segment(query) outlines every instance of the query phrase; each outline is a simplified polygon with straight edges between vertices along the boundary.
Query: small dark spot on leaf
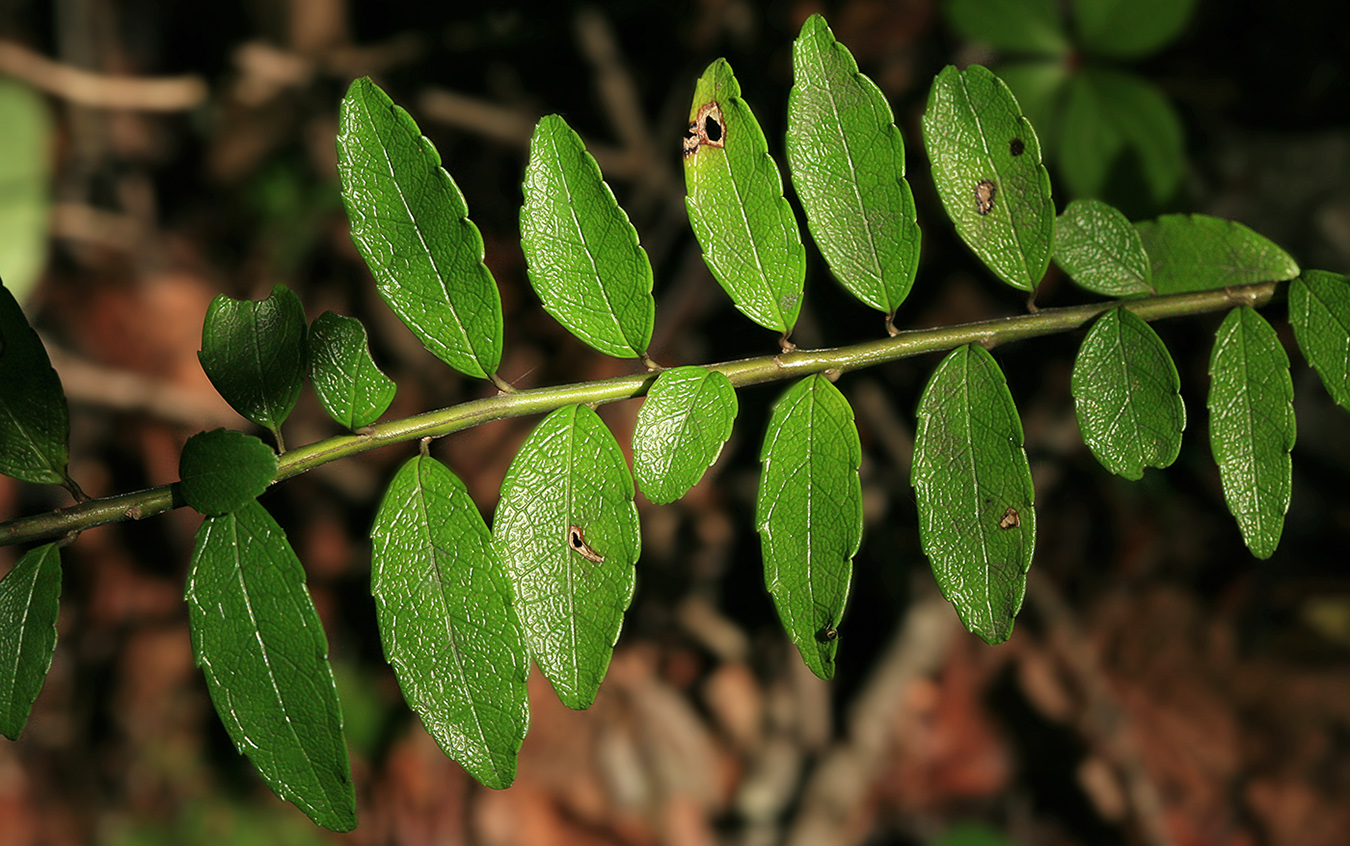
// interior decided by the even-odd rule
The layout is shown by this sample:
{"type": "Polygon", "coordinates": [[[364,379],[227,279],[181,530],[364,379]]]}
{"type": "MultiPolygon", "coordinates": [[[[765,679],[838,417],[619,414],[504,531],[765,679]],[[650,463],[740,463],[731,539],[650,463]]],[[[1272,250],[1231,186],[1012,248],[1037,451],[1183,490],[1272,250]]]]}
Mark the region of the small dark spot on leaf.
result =
{"type": "Polygon", "coordinates": [[[570,547],[588,560],[597,563],[603,562],[603,556],[595,552],[586,542],[582,530],[574,525],[568,527],[567,542],[570,547]]]}
{"type": "Polygon", "coordinates": [[[976,201],[976,210],[981,215],[987,215],[992,210],[995,197],[997,193],[997,186],[991,181],[986,179],[977,183],[974,190],[974,194],[976,201]]]}
{"type": "Polygon", "coordinates": [[[1025,150],[1025,144],[1021,138],[1013,138],[1010,143],[1009,150],[1011,155],[1015,157],[1022,155],[1025,150]]]}
{"type": "Polygon", "coordinates": [[[1020,517],[1016,509],[1012,507],[1008,507],[998,524],[1001,529],[1012,529],[1020,526],[1020,517]]]}

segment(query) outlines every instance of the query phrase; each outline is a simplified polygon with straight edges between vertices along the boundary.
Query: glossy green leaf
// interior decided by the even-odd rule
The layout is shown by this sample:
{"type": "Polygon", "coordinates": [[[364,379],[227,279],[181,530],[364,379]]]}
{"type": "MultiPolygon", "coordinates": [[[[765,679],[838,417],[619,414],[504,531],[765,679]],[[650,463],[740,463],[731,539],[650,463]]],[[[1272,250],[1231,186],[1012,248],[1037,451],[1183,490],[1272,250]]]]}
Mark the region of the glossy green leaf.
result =
{"type": "Polygon", "coordinates": [[[61,587],[61,565],[57,545],[52,542],[27,551],[0,580],[0,734],[16,741],[27,721],[32,705],[41,689],[52,661],[57,638],[56,628],[61,587]]]}
{"type": "Polygon", "coordinates": [[[921,545],[929,558],[938,584],[968,629],[993,645],[1008,639],[1022,602],[1035,542],[1034,494],[1020,420],[1000,368],[984,347],[969,345],[952,351],[932,375],[920,400],[912,477],[917,496],[921,545]]]}
{"type": "Polygon", "coordinates": [[[635,570],[640,544],[632,478],[619,445],[594,410],[586,406],[568,406],[553,411],[536,428],[511,463],[504,480],[492,528],[494,545],[511,580],[527,647],[565,705],[572,708],[588,708],[599,689],[635,586],[635,570]]]}
{"type": "Polygon", "coordinates": [[[529,662],[512,602],[511,589],[493,547],[490,532],[462,482],[443,464],[421,455],[406,462],[387,489],[370,535],[373,543],[371,583],[383,645],[406,699],[443,750],[486,786],[503,789],[514,781],[518,753],[529,720],[525,686],[529,662]]]}
{"type": "Polygon", "coordinates": [[[46,260],[50,214],[51,146],[51,120],[44,98],[28,86],[0,76],[0,149],[0,278],[19,301],[24,301],[39,279],[46,260]]]}
{"type": "Polygon", "coordinates": [[[645,354],[653,332],[655,303],[652,293],[653,271],[633,226],[618,204],[592,156],[586,152],[583,142],[560,116],[545,116],[536,127],[524,180],[524,202],[521,212],[521,235],[530,281],[546,310],[583,341],[605,354],[631,358],[645,354]]]}
{"type": "Polygon", "coordinates": [[[870,79],[861,73],[851,53],[836,40],[822,16],[809,17],[794,45],[794,82],[788,105],[787,154],[794,186],[805,211],[811,233],[836,278],[859,299],[890,317],[909,294],[917,270],[920,238],[912,192],[905,178],[904,144],[884,95],[870,79]]]}
{"type": "Polygon", "coordinates": [[[1258,312],[1248,306],[1231,310],[1218,330],[1210,362],[1211,383],[1208,400],[1211,448],[1219,467],[1225,499],[1240,528],[1246,545],[1257,558],[1268,558],[1278,545],[1291,496],[1292,482],[1291,451],[1295,443],[1296,427],[1292,404],[1293,392],[1288,359],[1274,330],[1258,312]]]}
{"type": "Polygon", "coordinates": [[[304,571],[280,528],[257,501],[228,515],[206,518],[198,531],[186,588],[195,658],[205,676],[213,705],[237,749],[249,758],[277,795],[295,804],[317,824],[336,831],[350,831],[356,824],[355,801],[335,684],[327,653],[327,642],[316,611],[304,584],[304,571]]]}
{"type": "Polygon", "coordinates": [[[1303,272],[1291,285],[1289,291],[1289,317],[1299,346],[1306,360],[1315,369],[1333,400],[1350,411],[1350,279],[1343,275],[1324,271],[1311,270],[1303,272]]]}
{"type": "Polygon", "coordinates": [[[1111,297],[1128,297],[1153,293],[1150,261],[1137,230],[1121,212],[1106,203],[1096,200],[1073,200],[1057,221],[1054,255],[1055,261],[1081,286],[1091,291],[1111,297]]]}
{"type": "Polygon", "coordinates": [[[1087,52],[1121,58],[1140,57],[1156,51],[1176,38],[1190,19],[1196,0],[1074,0],[1073,6],[1080,42],[1087,52]]]}
{"type": "Polygon", "coordinates": [[[441,157],[410,116],[368,78],[354,80],[341,104],[338,140],[338,168],[353,241],[365,259],[383,299],[433,354],[470,377],[490,377],[501,361],[504,327],[500,296],[491,273],[483,263],[484,245],[477,227],[468,219],[465,200],[449,174],[441,166],[441,157]]]}
{"type": "Polygon", "coordinates": [[[740,97],[740,88],[727,61],[720,59],[710,65],[698,82],[689,116],[691,136],[686,137],[684,159],[688,215],[711,272],[741,311],[760,325],[785,335],[791,332],[800,310],[805,278],[805,255],[794,213],[784,197],[780,172],[768,152],[766,139],[747,103],[740,97]]]}
{"type": "Polygon", "coordinates": [[[5,285],[0,281],[0,473],[29,482],[63,484],[67,478],[69,419],[67,402],[59,379],[36,332],[30,327],[16,299],[5,285]]]}
{"type": "Polygon", "coordinates": [[[387,410],[395,395],[396,385],[376,365],[369,351],[366,330],[358,319],[326,311],[311,324],[309,342],[309,360],[311,381],[323,406],[334,420],[349,429],[355,430],[373,423],[387,410]]]}
{"type": "Polygon", "coordinates": [[[774,406],[761,453],[763,469],[757,502],[756,521],[762,544],[766,586],[772,596],[780,619],[807,666],[822,679],[833,678],[838,644],[838,628],[846,603],[851,579],[852,559],[859,549],[862,531],[862,502],[859,475],[861,448],[851,409],[843,395],[825,376],[819,374],[797,381],[774,406]]]}
{"type": "Polygon", "coordinates": [[[1081,345],[1072,373],[1071,390],[1075,399],[1078,424],[1086,443],[1105,468],[1128,479],[1141,479],[1145,467],[1168,467],[1179,455],[1186,412],[1180,394],[1180,381],[1177,369],[1164,343],[1145,321],[1127,309],[1118,307],[1103,314],[1095,323],[1081,345]]]}
{"type": "Polygon", "coordinates": [[[307,324],[303,307],[297,295],[283,285],[277,285],[266,300],[259,302],[233,299],[219,294],[210,304],[204,321],[202,347],[198,354],[203,369],[221,396],[244,417],[276,434],[298,400],[305,374],[307,324]]]}
{"type": "Polygon", "coordinates": [[[1217,289],[1251,283],[1292,279],[1299,274],[1299,267],[1292,257],[1274,243],[1237,222],[1199,214],[1189,215],[1173,214],[1135,224],[1152,265],[1153,285],[1158,294],[1217,289]]]}
{"type": "Polygon", "coordinates": [[[645,496],[654,503],[663,504],[677,500],[696,484],[718,456],[730,433],[739,408],[735,389],[723,373],[689,365],[664,371],[651,387],[638,413],[632,439],[634,475],[645,496]]]}
{"type": "Polygon", "coordinates": [[[204,515],[220,515],[234,511],[250,503],[265,490],[275,477],[277,470],[277,455],[268,445],[256,437],[222,428],[193,435],[183,447],[179,462],[180,492],[188,505],[204,515]]]}
{"type": "Polygon", "coordinates": [[[972,65],[962,72],[949,65],[936,78],[923,119],[923,130],[935,182],[946,211],[960,235],[982,261],[1009,285],[1029,291],[1039,283],[1048,266],[1053,238],[1055,218],[1048,173],[1042,164],[1038,138],[1006,85],[983,66],[972,65]]]}
{"type": "Polygon", "coordinates": [[[967,39],[983,43],[1002,51],[1047,54],[1060,54],[1068,52],[1070,45],[1062,24],[1057,0],[947,0],[941,7],[956,30],[967,39]]]}

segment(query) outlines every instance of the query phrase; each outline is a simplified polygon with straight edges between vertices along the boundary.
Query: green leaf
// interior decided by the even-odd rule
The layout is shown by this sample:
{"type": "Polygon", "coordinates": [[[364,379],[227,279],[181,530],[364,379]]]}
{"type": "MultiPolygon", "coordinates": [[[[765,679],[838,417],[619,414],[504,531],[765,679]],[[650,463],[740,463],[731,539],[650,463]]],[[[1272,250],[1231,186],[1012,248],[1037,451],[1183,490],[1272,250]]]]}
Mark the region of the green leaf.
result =
{"type": "Polygon", "coordinates": [[[1073,370],[1071,390],[1076,402],[1077,418],[1084,440],[1105,468],[1128,479],[1141,479],[1145,467],[1168,467],[1179,454],[1185,421],[1178,371],[1164,343],[1142,318],[1120,306],[1100,316],[1082,343],[1073,370]]]}
{"type": "Polygon", "coordinates": [[[1042,165],[1038,138],[1006,85],[984,67],[973,64],[963,72],[949,65],[936,78],[923,119],[924,138],[933,167],[933,176],[946,211],[960,235],[982,261],[1009,285],[1031,291],[1043,277],[1049,263],[1055,220],[1048,173],[1042,165]]]}
{"type": "Polygon", "coordinates": [[[1225,499],[1240,528],[1246,545],[1257,558],[1268,559],[1278,545],[1292,491],[1292,464],[1290,455],[1296,436],[1292,383],[1287,356],[1273,328],[1251,307],[1242,307],[1231,310],[1218,330],[1210,362],[1211,385],[1208,399],[1211,448],[1219,467],[1225,499]]]}
{"type": "Polygon", "coordinates": [[[214,516],[228,513],[246,506],[265,490],[275,477],[277,470],[277,455],[268,445],[256,437],[222,428],[193,435],[183,447],[179,463],[180,491],[187,504],[202,514],[214,516]]]}
{"type": "Polygon", "coordinates": [[[1082,288],[1111,297],[1128,297],[1153,293],[1150,262],[1137,229],[1116,208],[1097,200],[1073,200],[1057,221],[1054,259],[1082,288]]]}
{"type": "Polygon", "coordinates": [[[1154,289],[1161,294],[1217,289],[1257,282],[1287,280],[1299,275],[1299,267],[1292,257],[1274,243],[1237,222],[1203,215],[1163,215],[1154,221],[1143,221],[1135,224],[1151,262],[1154,289]]]}
{"type": "Polygon", "coordinates": [[[998,75],[1012,91],[1024,115],[1034,127],[1039,127],[1038,136],[1043,160],[1052,160],[1051,142],[1057,136],[1055,131],[1062,93],[1072,72],[1066,63],[1058,59],[1009,62],[998,64],[998,75]]]}
{"type": "Polygon", "coordinates": [[[1022,602],[1035,542],[1034,494],[1020,420],[1000,368],[984,347],[969,345],[950,352],[930,379],[920,400],[912,476],[917,496],[921,543],[944,595],[953,604],[966,627],[992,645],[1008,639],[1022,602]]]}
{"type": "Polygon", "coordinates": [[[757,503],[756,521],[762,544],[766,586],[773,597],[779,617],[807,666],[823,680],[833,678],[838,641],[838,625],[844,612],[851,579],[852,559],[859,549],[862,531],[862,502],[859,475],[861,448],[851,409],[842,394],[825,376],[819,374],[797,381],[774,406],[761,454],[763,470],[757,503]]]}
{"type": "Polygon", "coordinates": [[[342,728],[342,718],[322,627],[304,583],[304,571],[280,528],[257,501],[229,515],[205,518],[198,532],[186,589],[195,658],[205,677],[215,709],[237,749],[248,757],[277,795],[295,804],[317,824],[335,831],[349,831],[356,825],[355,799],[342,728]]]}
{"type": "Polygon", "coordinates": [[[805,257],[795,216],[782,194],[782,183],[778,168],[768,153],[767,142],[747,103],[740,97],[740,87],[724,58],[713,62],[698,81],[689,117],[691,134],[685,141],[684,167],[688,194],[686,200],[688,215],[710,270],[740,310],[757,323],[786,336],[790,333],[800,311],[805,275],[805,257]]]}
{"type": "Polygon", "coordinates": [[[312,384],[323,406],[334,420],[349,429],[355,430],[374,423],[388,408],[396,392],[396,385],[376,365],[369,351],[366,330],[358,319],[326,311],[310,325],[309,360],[312,384]]]}
{"type": "Polygon", "coordinates": [[[647,499],[662,505],[677,500],[696,484],[718,456],[730,433],[739,407],[735,390],[725,374],[689,365],[664,371],[651,387],[638,413],[632,440],[634,474],[647,499]]]}
{"type": "Polygon", "coordinates": [[[1057,0],[948,0],[941,5],[952,25],[964,37],[1004,51],[1060,55],[1068,52],[1070,45],[1062,25],[1057,0]]]}
{"type": "Polygon", "coordinates": [[[23,301],[38,281],[46,261],[50,209],[51,151],[51,119],[44,99],[28,86],[6,78],[0,78],[0,124],[4,129],[0,134],[0,277],[18,300],[23,301]]]}
{"type": "Polygon", "coordinates": [[[283,285],[276,285],[267,299],[260,302],[233,299],[219,294],[210,304],[204,321],[202,349],[198,354],[203,369],[218,392],[242,416],[278,435],[281,425],[297,403],[305,375],[307,325],[303,307],[297,295],[283,285]]]}
{"type": "Polygon", "coordinates": [[[1190,19],[1196,0],[1075,0],[1073,5],[1080,43],[1087,52],[1118,58],[1140,57],[1156,51],[1176,38],[1190,19]]]}
{"type": "Polygon", "coordinates": [[[912,193],[905,179],[904,143],[883,93],[859,69],[849,50],[837,41],[821,15],[809,17],[794,45],[794,82],[788,105],[787,153],[793,182],[807,215],[811,233],[835,276],[854,296],[891,317],[911,290],[918,264],[920,236],[912,193]]]}
{"type": "Polygon", "coordinates": [[[1311,269],[1302,273],[1291,285],[1289,291],[1289,317],[1299,346],[1306,360],[1317,372],[1331,397],[1343,408],[1350,410],[1350,279],[1344,275],[1311,269]]]}
{"type": "Polygon", "coordinates": [[[18,303],[7,287],[0,283],[0,473],[29,482],[63,484],[67,478],[69,419],[67,402],[59,379],[36,332],[30,327],[18,303]]]}
{"type": "Polygon", "coordinates": [[[551,412],[536,428],[511,463],[504,480],[492,528],[494,545],[512,582],[527,647],[565,705],[578,709],[588,707],[596,695],[633,592],[640,541],[632,478],[618,443],[591,407],[569,405],[551,412]]]}
{"type": "Polygon", "coordinates": [[[655,303],[652,293],[653,271],[636,231],[602,178],[599,167],[578,136],[560,116],[545,116],[535,129],[524,184],[524,202],[521,212],[521,235],[530,281],[546,310],[583,341],[603,353],[620,357],[636,357],[645,354],[653,332],[655,303]]]}
{"type": "Polygon", "coordinates": [[[483,263],[484,247],[480,232],[467,216],[467,205],[431,142],[422,135],[414,120],[367,77],[354,80],[341,104],[338,144],[338,169],[354,242],[369,266],[383,299],[433,354],[467,375],[486,378],[494,374],[501,360],[503,337],[503,311],[494,278],[483,263]]]}
{"type": "Polygon", "coordinates": [[[28,550],[0,581],[0,724],[0,733],[15,741],[27,721],[32,705],[40,691],[52,661],[57,637],[56,627],[61,587],[61,568],[58,548],[53,542],[28,550]]]}
{"type": "Polygon", "coordinates": [[[528,724],[526,685],[529,662],[512,602],[511,589],[492,546],[491,534],[462,482],[445,465],[421,455],[404,464],[386,491],[370,535],[373,543],[371,583],[385,654],[396,672],[405,697],[442,749],[487,787],[505,788],[515,779],[516,758],[528,724]]]}

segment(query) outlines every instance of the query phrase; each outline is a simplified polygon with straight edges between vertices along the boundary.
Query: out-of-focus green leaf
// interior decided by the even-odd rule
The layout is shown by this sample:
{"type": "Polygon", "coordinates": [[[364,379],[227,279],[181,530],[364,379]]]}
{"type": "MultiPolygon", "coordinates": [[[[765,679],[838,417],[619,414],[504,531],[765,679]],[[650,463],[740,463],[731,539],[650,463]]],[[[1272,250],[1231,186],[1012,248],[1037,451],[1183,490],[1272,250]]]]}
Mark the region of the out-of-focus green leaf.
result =
{"type": "Polygon", "coordinates": [[[1147,323],[1128,309],[1117,307],[1099,317],[1081,345],[1073,370],[1071,390],[1076,402],[1077,418],[1084,440],[1101,463],[1112,472],[1129,479],[1141,479],[1145,467],[1168,467],[1179,454],[1185,419],[1178,372],[1166,346],[1147,323]]]}
{"type": "Polygon", "coordinates": [[[356,826],[355,799],[333,675],[327,656],[327,642],[316,611],[304,584],[304,572],[281,529],[257,501],[229,514],[205,519],[198,532],[186,589],[194,654],[205,676],[214,707],[237,749],[249,758],[277,795],[295,804],[317,824],[335,831],[349,831],[356,826]]]}
{"type": "Polygon", "coordinates": [[[1058,219],[1055,241],[1055,260],[1078,284],[1087,289],[1110,297],[1127,297],[1153,293],[1150,262],[1137,230],[1122,213],[1106,203],[1096,200],[1073,200],[1058,219]]]}
{"type": "Polygon", "coordinates": [[[504,327],[500,296],[491,273],[483,263],[484,245],[477,227],[469,220],[466,202],[450,175],[441,167],[441,157],[410,116],[367,77],[354,80],[341,104],[337,154],[343,197],[352,226],[352,238],[370,268],[382,298],[433,354],[467,375],[486,378],[494,374],[501,360],[504,327]]]}
{"type": "Polygon", "coordinates": [[[1048,266],[1053,238],[1055,218],[1048,173],[1042,164],[1037,136],[1005,84],[984,67],[975,64],[962,71],[948,65],[935,80],[923,119],[924,138],[933,167],[933,176],[946,211],[960,235],[982,261],[1009,285],[1031,291],[1042,278],[1048,266]]]}
{"type": "Polygon", "coordinates": [[[1289,317],[1299,346],[1309,364],[1315,369],[1333,400],[1350,411],[1350,279],[1344,275],[1311,269],[1302,273],[1291,285],[1289,291],[1289,317]]]}
{"type": "Polygon", "coordinates": [[[1073,8],[1081,45],[1089,52],[1119,58],[1132,58],[1146,55],[1159,49],[1177,37],[1190,19],[1196,0],[1075,0],[1073,8]]]}
{"type": "Polygon", "coordinates": [[[920,236],[912,193],[905,179],[904,144],[884,95],[870,79],[860,73],[850,51],[836,40],[822,16],[809,17],[794,45],[794,82],[788,105],[787,151],[793,182],[806,213],[812,235],[835,276],[848,290],[865,303],[891,317],[911,290],[918,264],[920,236]]]}
{"type": "Polygon", "coordinates": [[[1070,45],[1062,25],[1058,5],[1055,0],[948,0],[941,5],[952,24],[964,37],[1004,51],[1059,55],[1068,52],[1070,45]]]}
{"type": "Polygon", "coordinates": [[[50,148],[51,122],[44,99],[26,85],[10,79],[0,78],[0,163],[0,277],[18,301],[24,301],[38,280],[46,259],[48,224],[50,216],[50,148]]]}
{"type": "Polygon", "coordinates": [[[220,395],[245,418],[272,431],[278,438],[281,425],[297,403],[305,375],[307,324],[303,307],[297,295],[283,285],[277,285],[266,300],[257,302],[218,295],[209,306],[204,322],[202,348],[198,355],[202,367],[220,395]]]}
{"type": "Polygon", "coordinates": [[[69,419],[67,402],[59,379],[36,332],[30,327],[16,299],[5,285],[0,281],[0,473],[29,482],[63,484],[67,478],[69,419]]]}
{"type": "Polygon", "coordinates": [[[505,477],[493,524],[493,542],[512,583],[526,645],[564,704],[577,709],[590,706],[605,673],[626,610],[632,598],[640,540],[633,482],[621,449],[598,415],[588,406],[567,406],[553,411],[538,426],[514,458],[505,477]]]}
{"type": "Polygon", "coordinates": [[[696,484],[718,456],[731,431],[738,409],[736,393],[728,378],[720,372],[689,366],[664,371],[650,389],[638,413],[632,439],[634,474],[646,497],[654,503],[663,504],[677,500],[696,484]]]}
{"type": "Polygon", "coordinates": [[[334,420],[349,429],[355,430],[373,423],[387,410],[396,392],[396,385],[376,365],[370,353],[365,328],[358,319],[326,311],[310,325],[309,358],[311,381],[323,406],[334,420]]]}
{"type": "Polygon", "coordinates": [[[605,354],[631,358],[645,354],[654,325],[653,273],[648,259],[638,240],[637,233],[602,177],[598,165],[563,118],[552,114],[543,118],[535,129],[524,184],[524,202],[521,212],[522,247],[527,261],[530,281],[546,310],[583,341],[605,354]]]}
{"type": "Polygon", "coordinates": [[[982,346],[968,345],[950,352],[931,377],[920,399],[912,476],[917,496],[921,543],[944,595],[953,604],[966,627],[992,645],[1008,639],[1022,602],[1035,542],[1034,494],[1020,421],[1000,367],[982,346]]]}
{"type": "Polygon", "coordinates": [[[1299,266],[1289,254],[1269,240],[1237,222],[1198,214],[1188,215],[1162,215],[1154,221],[1143,221],[1135,224],[1151,263],[1154,289],[1162,294],[1215,289],[1264,281],[1289,280],[1299,274],[1299,266]]]}
{"type": "Polygon", "coordinates": [[[1267,559],[1278,546],[1292,491],[1292,464],[1290,455],[1296,436],[1292,383],[1288,359],[1274,330],[1258,312],[1248,306],[1232,309],[1218,330],[1210,362],[1211,383],[1208,400],[1211,448],[1219,467],[1225,499],[1240,528],[1246,544],[1255,557],[1267,559]]]}
{"type": "Polygon", "coordinates": [[[998,75],[1014,94],[1023,114],[1037,130],[1043,160],[1050,161],[1053,155],[1052,143],[1057,137],[1058,106],[1063,91],[1071,72],[1067,64],[1058,59],[1004,62],[998,65],[998,75]]]}
{"type": "Polygon", "coordinates": [[[689,117],[691,135],[686,139],[684,158],[688,215],[710,270],[738,308],[759,325],[789,335],[800,310],[805,276],[805,257],[795,216],[782,194],[782,181],[760,126],[743,98],[730,66],[723,58],[713,62],[698,81],[689,117]]]}
{"type": "Polygon", "coordinates": [[[371,535],[373,544],[371,584],[386,656],[394,668],[404,695],[443,750],[486,786],[504,789],[515,779],[516,759],[529,720],[525,686],[529,662],[512,602],[511,590],[492,545],[491,534],[462,482],[445,465],[422,455],[405,463],[384,495],[371,535]]]}
{"type": "Polygon", "coordinates": [[[757,503],[757,526],[762,542],[766,586],[773,597],[780,620],[811,671],[823,679],[833,678],[838,641],[838,626],[844,611],[851,579],[852,559],[859,547],[862,531],[862,504],[859,474],[861,448],[851,409],[842,394],[825,376],[818,374],[796,382],[774,406],[761,453],[763,471],[757,503]]]}
{"type": "Polygon", "coordinates": [[[180,491],[187,504],[202,514],[214,516],[232,512],[250,503],[265,490],[275,477],[277,470],[277,455],[268,445],[256,437],[222,428],[193,435],[185,444],[180,457],[180,491]]]}
{"type": "Polygon", "coordinates": [[[27,551],[0,580],[0,734],[17,741],[50,667],[57,639],[56,627],[61,586],[61,567],[57,544],[49,543],[27,551]]]}

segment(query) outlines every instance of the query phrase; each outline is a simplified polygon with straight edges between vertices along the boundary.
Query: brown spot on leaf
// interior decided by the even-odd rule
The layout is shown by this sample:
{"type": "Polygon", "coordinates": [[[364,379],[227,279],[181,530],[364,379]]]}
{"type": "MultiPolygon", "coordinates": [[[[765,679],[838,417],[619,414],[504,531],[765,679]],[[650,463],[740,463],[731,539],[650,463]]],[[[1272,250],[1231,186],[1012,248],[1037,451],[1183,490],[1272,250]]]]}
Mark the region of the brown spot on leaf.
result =
{"type": "Polygon", "coordinates": [[[1006,530],[1016,528],[1020,526],[1020,517],[1018,511],[1012,507],[1008,507],[999,522],[999,527],[1006,530]]]}
{"type": "Polygon", "coordinates": [[[593,550],[586,542],[583,531],[578,527],[574,525],[568,527],[567,542],[570,547],[588,560],[597,563],[603,562],[604,557],[593,550]]]}
{"type": "Polygon", "coordinates": [[[995,197],[997,193],[997,186],[991,181],[986,179],[977,183],[974,189],[974,194],[976,201],[976,210],[981,215],[987,215],[992,210],[995,197]]]}
{"type": "Polygon", "coordinates": [[[725,148],[726,129],[719,103],[712,101],[700,107],[695,118],[688,126],[688,136],[683,139],[683,153],[686,158],[694,154],[700,146],[725,148]]]}

